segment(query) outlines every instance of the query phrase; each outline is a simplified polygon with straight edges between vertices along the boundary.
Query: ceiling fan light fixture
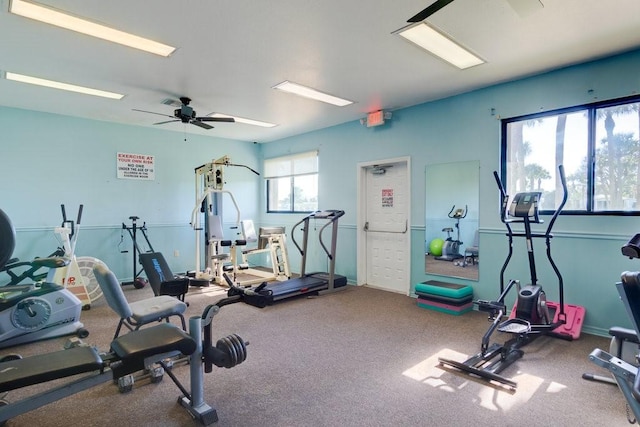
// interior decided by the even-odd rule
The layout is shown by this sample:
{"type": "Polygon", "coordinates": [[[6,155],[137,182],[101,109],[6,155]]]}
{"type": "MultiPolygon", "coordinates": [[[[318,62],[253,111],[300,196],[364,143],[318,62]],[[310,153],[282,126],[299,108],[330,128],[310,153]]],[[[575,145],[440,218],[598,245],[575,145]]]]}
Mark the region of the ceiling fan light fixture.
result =
{"type": "Polygon", "coordinates": [[[165,57],[167,57],[173,53],[176,48],[145,38],[128,33],[77,17],[68,14],[52,8],[42,6],[38,4],[21,0],[10,0],[9,12],[14,14],[91,36],[137,49],[165,57]]]}
{"type": "Polygon", "coordinates": [[[352,101],[348,100],[324,93],[312,88],[288,81],[285,81],[272,87],[274,89],[279,90],[315,100],[338,106],[346,106],[354,103],[352,101]]]}
{"type": "Polygon", "coordinates": [[[26,83],[58,89],[90,95],[113,99],[122,99],[125,95],[116,93],[65,83],[20,74],[9,72],[5,72],[5,79],[19,82],[26,83]]]}
{"type": "Polygon", "coordinates": [[[234,118],[235,122],[247,124],[257,126],[268,128],[276,127],[278,125],[272,123],[255,120],[236,116],[228,115],[220,113],[213,113],[209,115],[209,117],[220,118],[234,118]]]}
{"type": "Polygon", "coordinates": [[[419,23],[407,26],[395,32],[395,33],[432,54],[461,69],[464,69],[485,63],[485,61],[460,45],[439,31],[424,22],[419,23]]]}

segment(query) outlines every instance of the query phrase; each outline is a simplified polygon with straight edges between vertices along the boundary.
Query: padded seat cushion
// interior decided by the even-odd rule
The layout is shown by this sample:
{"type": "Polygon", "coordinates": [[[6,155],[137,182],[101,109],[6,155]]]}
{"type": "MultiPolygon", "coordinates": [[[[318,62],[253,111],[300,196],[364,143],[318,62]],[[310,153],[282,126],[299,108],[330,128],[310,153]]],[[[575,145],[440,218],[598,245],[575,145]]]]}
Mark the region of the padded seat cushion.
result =
{"type": "Polygon", "coordinates": [[[125,363],[133,359],[140,361],[148,357],[160,354],[168,353],[177,351],[185,355],[190,355],[196,350],[196,342],[190,335],[178,327],[174,325],[166,323],[162,323],[155,326],[134,331],[117,338],[111,344],[111,350],[125,363]]]}
{"type": "Polygon", "coordinates": [[[171,315],[182,314],[186,311],[187,305],[183,302],[171,296],[165,295],[155,297],[130,303],[129,305],[132,312],[131,317],[137,323],[142,324],[151,322],[171,315]]]}

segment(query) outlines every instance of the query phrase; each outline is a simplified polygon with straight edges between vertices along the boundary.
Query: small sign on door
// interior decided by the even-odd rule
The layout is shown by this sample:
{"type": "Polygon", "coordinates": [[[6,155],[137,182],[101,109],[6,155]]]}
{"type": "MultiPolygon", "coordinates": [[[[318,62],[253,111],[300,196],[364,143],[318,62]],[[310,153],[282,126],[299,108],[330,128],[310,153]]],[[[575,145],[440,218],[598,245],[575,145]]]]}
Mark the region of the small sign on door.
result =
{"type": "Polygon", "coordinates": [[[393,207],[393,201],[394,203],[393,196],[393,189],[382,189],[382,207],[393,207]]]}

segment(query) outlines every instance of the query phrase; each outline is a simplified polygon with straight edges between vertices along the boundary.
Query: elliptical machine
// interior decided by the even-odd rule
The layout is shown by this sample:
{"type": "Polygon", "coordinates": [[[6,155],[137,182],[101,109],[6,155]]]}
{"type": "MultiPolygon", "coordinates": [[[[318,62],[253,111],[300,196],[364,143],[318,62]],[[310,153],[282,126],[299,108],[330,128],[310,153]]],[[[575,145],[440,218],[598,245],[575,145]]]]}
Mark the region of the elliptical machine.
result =
{"type": "Polygon", "coordinates": [[[460,230],[459,226],[460,220],[466,217],[468,211],[468,207],[466,204],[464,209],[458,208],[454,205],[448,214],[448,218],[455,219],[455,228],[457,232],[457,236],[454,241],[451,235],[453,228],[449,227],[443,229],[442,231],[447,233],[447,237],[443,244],[442,255],[434,259],[439,260],[451,261],[465,257],[460,252],[460,247],[463,243],[460,239],[460,230]]]}
{"type": "Polygon", "coordinates": [[[496,301],[479,300],[474,302],[480,311],[487,312],[492,323],[482,339],[480,352],[463,362],[440,358],[440,363],[454,367],[464,372],[476,375],[488,381],[494,381],[513,390],[518,384],[514,381],[498,374],[524,355],[522,347],[542,335],[569,340],[579,338],[586,309],[579,306],[564,304],[563,278],[551,255],[551,231],[556,220],[567,201],[568,193],[563,165],[559,165],[558,170],[563,190],[562,201],[554,213],[544,233],[533,233],[531,224],[542,224],[543,220],[539,218],[538,209],[542,193],[538,192],[517,193],[510,203],[498,174],[493,172],[501,195],[501,221],[506,225],[509,244],[509,251],[500,273],[500,295],[496,301]],[[559,303],[547,301],[545,293],[537,278],[533,244],[535,238],[545,239],[547,258],[558,279],[559,303]],[[504,282],[504,274],[513,254],[513,237],[525,237],[531,278],[531,283],[521,287],[519,280],[511,279],[505,287],[504,282]],[[513,288],[517,289],[517,300],[507,320],[502,320],[507,314],[505,298],[513,288]],[[512,338],[501,344],[496,343],[490,344],[491,335],[496,331],[511,334],[512,338]],[[510,224],[523,224],[523,232],[514,232],[510,224]]]}

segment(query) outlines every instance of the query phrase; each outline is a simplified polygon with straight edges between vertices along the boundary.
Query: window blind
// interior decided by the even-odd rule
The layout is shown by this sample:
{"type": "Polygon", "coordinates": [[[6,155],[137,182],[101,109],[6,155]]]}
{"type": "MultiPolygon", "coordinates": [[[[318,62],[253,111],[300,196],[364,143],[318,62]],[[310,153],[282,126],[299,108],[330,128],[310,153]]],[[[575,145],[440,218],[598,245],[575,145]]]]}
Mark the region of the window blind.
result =
{"type": "Polygon", "coordinates": [[[316,173],[318,173],[318,150],[269,159],[265,159],[264,166],[264,178],[269,179],[286,177],[316,173]]]}

